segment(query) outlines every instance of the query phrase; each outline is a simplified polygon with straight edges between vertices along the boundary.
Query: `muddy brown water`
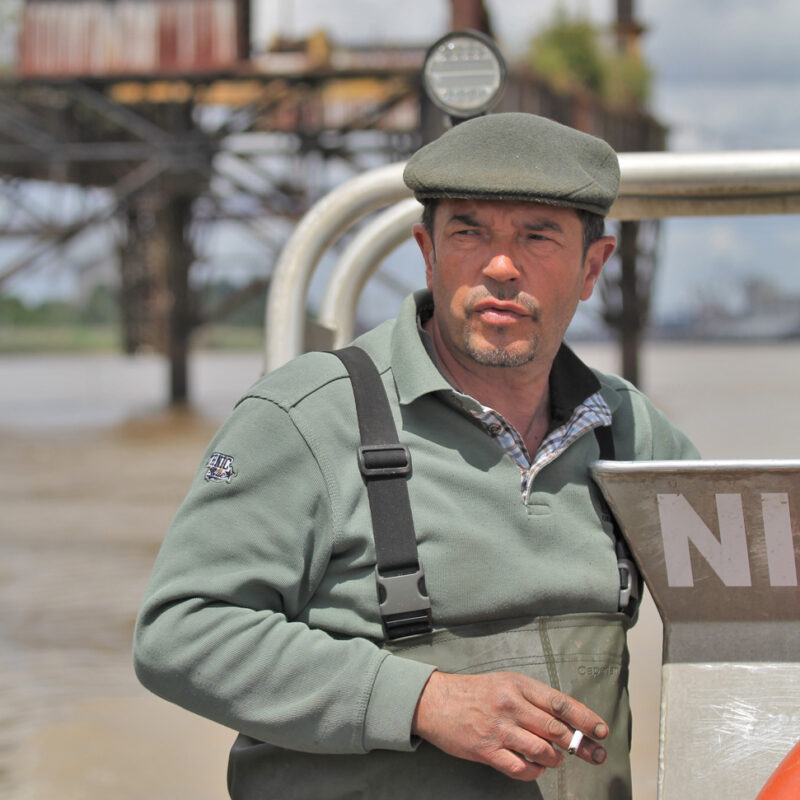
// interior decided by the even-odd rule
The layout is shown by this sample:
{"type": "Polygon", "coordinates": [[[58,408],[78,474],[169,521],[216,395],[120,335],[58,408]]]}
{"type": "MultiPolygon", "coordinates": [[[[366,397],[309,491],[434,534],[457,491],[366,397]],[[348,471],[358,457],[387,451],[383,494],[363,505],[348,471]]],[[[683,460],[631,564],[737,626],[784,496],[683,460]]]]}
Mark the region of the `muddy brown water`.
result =
{"type": "MultiPolygon", "coordinates": [[[[260,374],[260,354],[216,354],[195,355],[191,365],[196,397],[192,412],[165,412],[162,399],[167,373],[160,359],[84,356],[0,357],[0,775],[0,796],[16,800],[192,797],[198,800],[225,798],[224,767],[232,733],[151,697],[138,686],[131,669],[130,644],[135,614],[163,533],[185,492],[209,438],[237,397],[260,374]]],[[[773,346],[654,345],[646,349],[644,379],[650,394],[696,442],[707,458],[796,458],[800,453],[800,428],[795,409],[800,381],[800,342],[773,346]]],[[[634,709],[634,784],[636,800],[654,799],[656,786],[661,624],[650,602],[632,636],[632,697],[634,709]]],[[[605,369],[614,368],[615,352],[607,346],[578,347],[589,361],[605,369]]]]}

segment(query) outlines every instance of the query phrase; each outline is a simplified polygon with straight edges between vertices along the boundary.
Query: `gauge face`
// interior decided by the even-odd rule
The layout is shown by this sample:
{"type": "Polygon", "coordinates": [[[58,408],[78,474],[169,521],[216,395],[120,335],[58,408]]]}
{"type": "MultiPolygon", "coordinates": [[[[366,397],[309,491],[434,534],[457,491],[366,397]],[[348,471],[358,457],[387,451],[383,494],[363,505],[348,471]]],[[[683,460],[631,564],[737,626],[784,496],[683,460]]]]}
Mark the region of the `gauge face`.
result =
{"type": "Polygon", "coordinates": [[[499,97],[505,78],[505,66],[501,55],[492,41],[487,37],[471,32],[456,32],[443,37],[431,47],[426,57],[423,73],[426,91],[432,102],[447,113],[462,118],[480,114],[490,108],[499,97]]]}

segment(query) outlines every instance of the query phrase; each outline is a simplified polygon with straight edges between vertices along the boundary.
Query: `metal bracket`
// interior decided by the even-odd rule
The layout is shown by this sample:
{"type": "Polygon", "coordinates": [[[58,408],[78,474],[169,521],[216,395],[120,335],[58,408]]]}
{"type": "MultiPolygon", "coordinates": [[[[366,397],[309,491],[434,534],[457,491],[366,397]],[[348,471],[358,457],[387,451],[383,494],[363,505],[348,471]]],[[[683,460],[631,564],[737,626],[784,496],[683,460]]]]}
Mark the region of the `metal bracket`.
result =
{"type": "Polygon", "coordinates": [[[632,597],[638,599],[638,590],[637,569],[632,560],[623,558],[618,558],[618,566],[620,578],[619,605],[618,607],[621,612],[627,609],[632,597]]]}

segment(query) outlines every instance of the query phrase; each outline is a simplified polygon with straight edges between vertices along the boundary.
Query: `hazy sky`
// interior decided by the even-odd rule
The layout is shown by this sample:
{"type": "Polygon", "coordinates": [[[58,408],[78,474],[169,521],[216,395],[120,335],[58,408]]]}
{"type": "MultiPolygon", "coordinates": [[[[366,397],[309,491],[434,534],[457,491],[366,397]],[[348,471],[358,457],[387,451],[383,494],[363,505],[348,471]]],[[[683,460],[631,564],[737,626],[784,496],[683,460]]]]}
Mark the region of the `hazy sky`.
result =
{"type": "MultiPolygon", "coordinates": [[[[635,13],[647,29],[642,41],[645,56],[655,71],[653,110],[670,128],[669,149],[687,151],[782,149],[800,148],[800,2],[789,0],[635,0],[635,13]]],[[[706,296],[735,297],[737,283],[752,273],[766,274],[788,290],[800,294],[800,227],[793,216],[773,218],[730,218],[670,220],[664,224],[661,265],[656,288],[656,309],[661,313],[677,313],[706,296]]],[[[335,0],[261,0],[254,5],[256,36],[265,44],[277,32],[299,36],[321,26],[341,43],[430,43],[449,28],[449,3],[445,0],[335,0]]],[[[530,36],[551,17],[558,6],[581,13],[600,24],[612,23],[616,5],[614,0],[487,0],[499,44],[509,60],[523,52],[530,36]]]]}

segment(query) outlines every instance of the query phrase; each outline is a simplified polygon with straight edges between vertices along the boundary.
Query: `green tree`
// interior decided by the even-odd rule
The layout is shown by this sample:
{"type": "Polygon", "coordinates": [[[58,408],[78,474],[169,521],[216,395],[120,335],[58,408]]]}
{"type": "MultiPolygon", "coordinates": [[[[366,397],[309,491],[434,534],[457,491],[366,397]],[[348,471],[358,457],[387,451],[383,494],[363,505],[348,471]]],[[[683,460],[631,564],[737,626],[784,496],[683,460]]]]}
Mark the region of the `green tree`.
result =
{"type": "Polygon", "coordinates": [[[584,88],[596,93],[610,106],[643,106],[649,101],[652,72],[636,51],[621,52],[607,42],[601,30],[584,17],[578,16],[571,17],[561,6],[556,12],[553,22],[531,39],[525,61],[557,91],[566,92],[584,88]]]}
{"type": "Polygon", "coordinates": [[[531,39],[527,57],[528,63],[555,88],[564,91],[580,87],[588,88],[598,93],[603,91],[603,61],[599,46],[597,29],[587,20],[579,17],[571,18],[564,8],[558,8],[553,22],[531,39]]]}
{"type": "Polygon", "coordinates": [[[15,325],[24,324],[30,321],[31,313],[27,306],[18,298],[14,296],[0,296],[0,324],[15,325]]]}

